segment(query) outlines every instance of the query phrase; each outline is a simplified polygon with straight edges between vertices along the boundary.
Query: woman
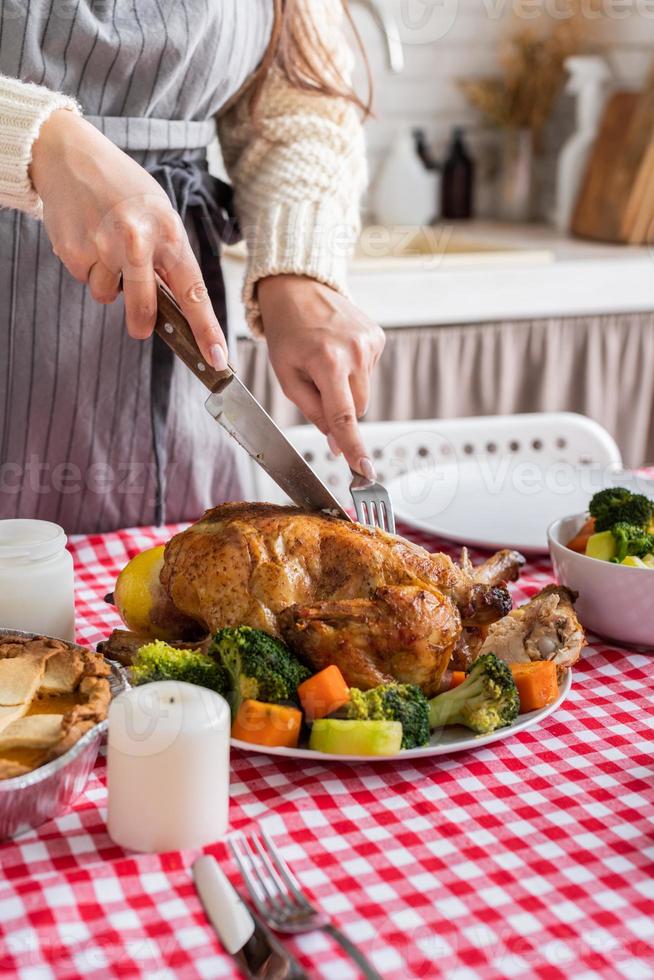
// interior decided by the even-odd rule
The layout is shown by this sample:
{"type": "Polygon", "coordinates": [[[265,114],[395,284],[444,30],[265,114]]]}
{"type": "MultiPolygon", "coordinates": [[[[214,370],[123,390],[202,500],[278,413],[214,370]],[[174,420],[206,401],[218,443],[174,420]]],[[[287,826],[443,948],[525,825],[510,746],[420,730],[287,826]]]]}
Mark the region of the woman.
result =
{"type": "Polygon", "coordinates": [[[383,346],[382,333],[344,296],[344,240],[354,240],[366,168],[357,101],[348,91],[349,56],[342,33],[340,0],[74,0],[70,2],[3,0],[0,21],[0,201],[0,214],[0,328],[5,363],[0,364],[0,517],[26,516],[57,520],[69,533],[196,518],[205,507],[241,494],[234,456],[220,429],[202,408],[204,390],[152,332],[156,313],[155,272],[168,283],[188,318],[204,357],[220,369],[227,360],[218,240],[235,238],[230,189],[206,173],[206,149],[217,129],[249,255],[243,298],[252,330],[265,337],[275,371],[286,394],[360,473],[372,472],[356,421],[366,408],[370,374],[383,346]]]}

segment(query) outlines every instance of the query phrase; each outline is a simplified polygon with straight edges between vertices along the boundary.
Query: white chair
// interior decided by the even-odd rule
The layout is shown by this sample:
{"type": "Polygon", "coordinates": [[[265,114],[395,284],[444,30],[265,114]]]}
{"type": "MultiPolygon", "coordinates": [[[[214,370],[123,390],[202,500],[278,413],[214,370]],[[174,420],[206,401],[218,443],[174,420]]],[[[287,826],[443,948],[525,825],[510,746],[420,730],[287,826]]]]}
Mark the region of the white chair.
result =
{"type": "MultiPolygon", "coordinates": [[[[381,482],[387,482],[425,463],[440,460],[444,463],[453,463],[474,457],[511,455],[541,463],[564,461],[576,465],[620,467],[622,463],[620,451],[612,436],[599,424],[582,415],[573,413],[534,413],[521,415],[476,417],[449,419],[361,423],[362,432],[381,482]]],[[[289,427],[285,433],[343,505],[352,506],[348,488],[351,476],[343,457],[334,458],[323,435],[312,425],[289,427]]],[[[288,499],[260,467],[252,462],[253,499],[278,503],[289,503],[288,499]]]]}

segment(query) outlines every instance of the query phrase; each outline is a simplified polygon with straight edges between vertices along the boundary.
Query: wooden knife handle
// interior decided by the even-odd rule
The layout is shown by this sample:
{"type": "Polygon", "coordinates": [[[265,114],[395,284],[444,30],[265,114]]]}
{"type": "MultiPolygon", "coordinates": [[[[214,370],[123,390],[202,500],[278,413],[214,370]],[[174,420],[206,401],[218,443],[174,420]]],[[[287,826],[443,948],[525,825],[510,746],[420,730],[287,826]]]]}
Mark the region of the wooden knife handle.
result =
{"type": "Polygon", "coordinates": [[[175,353],[204,385],[212,392],[219,392],[234,373],[230,367],[225,371],[217,371],[204,360],[187,320],[170,291],[161,280],[157,281],[158,312],[155,327],[155,331],[159,336],[175,353]]]}

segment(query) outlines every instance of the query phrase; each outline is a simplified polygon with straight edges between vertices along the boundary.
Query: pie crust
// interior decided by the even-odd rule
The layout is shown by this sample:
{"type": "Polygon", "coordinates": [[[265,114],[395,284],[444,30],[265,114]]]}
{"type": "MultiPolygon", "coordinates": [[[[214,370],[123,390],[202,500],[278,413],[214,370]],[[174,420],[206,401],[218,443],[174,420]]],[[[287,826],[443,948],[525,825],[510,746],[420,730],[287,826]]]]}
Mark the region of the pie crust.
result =
{"type": "Polygon", "coordinates": [[[45,637],[18,637],[0,632],[0,780],[22,775],[65,753],[89,730],[106,717],[111,696],[109,681],[110,669],[103,656],[62,641],[45,637]]]}

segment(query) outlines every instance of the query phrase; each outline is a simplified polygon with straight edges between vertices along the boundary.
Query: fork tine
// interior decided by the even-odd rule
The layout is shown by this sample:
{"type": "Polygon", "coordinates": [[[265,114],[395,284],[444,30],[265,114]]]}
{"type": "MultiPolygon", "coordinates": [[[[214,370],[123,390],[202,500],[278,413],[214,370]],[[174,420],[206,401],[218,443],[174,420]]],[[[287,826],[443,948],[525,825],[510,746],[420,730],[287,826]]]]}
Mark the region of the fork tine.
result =
{"type": "Polygon", "coordinates": [[[353,499],[358,522],[363,525],[367,524],[367,516],[365,511],[365,507],[363,502],[357,494],[353,494],[353,499]]]}
{"type": "Polygon", "coordinates": [[[367,499],[367,504],[370,517],[369,523],[371,527],[376,527],[379,523],[375,499],[371,497],[367,499]]]}
{"type": "Polygon", "coordinates": [[[298,903],[306,910],[315,911],[304,895],[297,881],[283,858],[265,828],[261,826],[262,837],[280,875],[289,890],[293,895],[298,903]]]}
{"type": "Polygon", "coordinates": [[[298,911],[297,906],[290,896],[285,883],[273,865],[257,834],[252,834],[252,839],[263,864],[268,872],[270,878],[276,887],[276,891],[272,892],[267,886],[266,890],[270,898],[274,900],[279,898],[283,901],[290,912],[295,913],[298,911]]]}
{"type": "Polygon", "coordinates": [[[245,834],[243,837],[244,848],[247,854],[251,869],[253,870],[260,887],[268,901],[268,913],[279,911],[274,907],[277,900],[281,897],[281,893],[275,888],[271,889],[262,873],[254,851],[250,842],[245,834]]]}
{"type": "Polygon", "coordinates": [[[394,513],[391,505],[390,504],[390,499],[387,497],[382,501],[385,518],[385,529],[388,533],[395,534],[395,524],[394,513]]]}
{"type": "MultiPolygon", "coordinates": [[[[236,846],[235,838],[230,838],[229,843],[231,852],[252,901],[259,913],[266,918],[271,913],[265,902],[261,899],[249,870],[245,863],[243,856],[236,846]]],[[[238,837],[239,843],[243,843],[243,836],[238,837]]]]}
{"type": "Polygon", "coordinates": [[[394,534],[396,533],[396,527],[394,511],[393,512],[392,506],[387,506],[388,520],[388,529],[389,533],[394,534]]]}

